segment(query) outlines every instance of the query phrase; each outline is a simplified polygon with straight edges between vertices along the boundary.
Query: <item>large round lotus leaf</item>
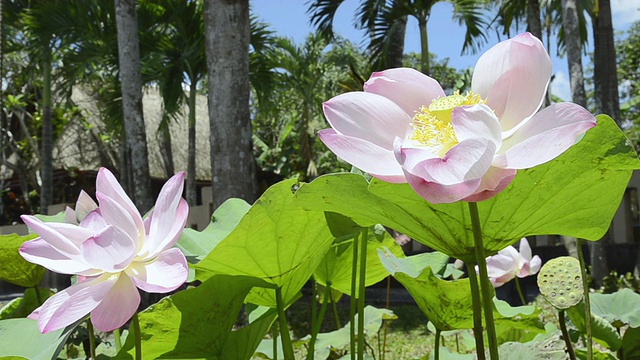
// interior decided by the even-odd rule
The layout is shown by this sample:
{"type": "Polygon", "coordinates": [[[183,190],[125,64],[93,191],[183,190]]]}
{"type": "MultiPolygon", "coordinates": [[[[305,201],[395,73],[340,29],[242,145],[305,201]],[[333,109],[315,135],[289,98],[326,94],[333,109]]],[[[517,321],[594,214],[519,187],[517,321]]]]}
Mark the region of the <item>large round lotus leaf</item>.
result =
{"type": "Polygon", "coordinates": [[[537,280],[541,293],[556,307],[560,309],[566,309],[578,304],[584,296],[584,289],[582,285],[582,279],[579,261],[573,257],[565,256],[553,259],[547,262],[540,270],[537,280]]]}

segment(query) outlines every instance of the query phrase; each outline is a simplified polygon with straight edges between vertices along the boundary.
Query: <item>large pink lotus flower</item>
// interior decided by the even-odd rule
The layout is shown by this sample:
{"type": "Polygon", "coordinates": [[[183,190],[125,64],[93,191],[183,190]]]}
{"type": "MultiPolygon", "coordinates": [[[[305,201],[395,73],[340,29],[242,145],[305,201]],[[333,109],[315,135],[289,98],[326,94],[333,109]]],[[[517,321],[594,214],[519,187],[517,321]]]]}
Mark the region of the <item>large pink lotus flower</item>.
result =
{"type": "Polygon", "coordinates": [[[187,280],[188,268],[185,257],[179,249],[172,247],[178,240],[184,228],[188,214],[188,204],[181,197],[183,186],[184,173],[175,174],[163,187],[153,210],[144,221],[133,203],[109,170],[101,168],[97,177],[96,192],[99,208],[86,194],[80,196],[75,212],[66,210],[70,223],[44,223],[32,216],[22,215],[23,220],[39,237],[22,245],[20,253],[26,260],[58,273],[78,275],[77,283],[55,294],[28,317],[38,320],[39,330],[44,333],[65,327],[90,314],[92,323],[99,331],[111,331],[124,325],[138,309],[140,298],[138,288],[147,292],[166,293],[175,290],[187,280]]]}
{"type": "Polygon", "coordinates": [[[551,74],[551,61],[541,42],[528,32],[497,44],[480,57],[473,73],[472,91],[465,95],[455,94],[447,97],[437,81],[413,69],[399,68],[374,73],[364,86],[364,92],[351,92],[337,96],[324,103],[324,113],[332,128],[319,131],[319,138],[340,158],[381,180],[398,183],[408,182],[419,195],[433,203],[446,203],[458,201],[479,201],[488,199],[504,189],[513,179],[518,169],[530,168],[554,159],[574,144],[580,135],[596,124],[595,119],[587,110],[573,103],[557,103],[538,112],[544,98],[551,74]]]}
{"type": "Polygon", "coordinates": [[[510,281],[516,277],[523,278],[535,274],[540,270],[542,262],[540,258],[536,255],[532,257],[532,252],[530,247],[526,238],[521,238],[518,252],[512,245],[500,251],[495,255],[486,258],[487,265],[488,277],[495,288],[499,287],[510,281]]]}

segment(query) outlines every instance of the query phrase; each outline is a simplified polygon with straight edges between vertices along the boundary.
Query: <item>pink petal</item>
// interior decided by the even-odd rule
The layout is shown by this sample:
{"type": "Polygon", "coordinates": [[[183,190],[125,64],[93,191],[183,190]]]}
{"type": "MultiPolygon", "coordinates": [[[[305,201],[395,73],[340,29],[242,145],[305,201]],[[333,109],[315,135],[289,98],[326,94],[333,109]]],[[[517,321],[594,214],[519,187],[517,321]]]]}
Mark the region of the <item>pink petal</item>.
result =
{"type": "Polygon", "coordinates": [[[155,252],[154,256],[161,251],[172,246],[178,239],[186,223],[189,210],[187,203],[181,198],[184,182],[184,172],[180,172],[168,180],[163,187],[157,199],[152,215],[149,216],[150,220],[149,232],[145,244],[144,249],[155,252]]]}
{"type": "Polygon", "coordinates": [[[552,66],[550,58],[540,41],[529,33],[524,33],[513,38],[499,43],[483,54],[479,59],[473,73],[472,84],[472,91],[487,99],[487,105],[493,109],[500,120],[504,131],[508,131],[525,119],[533,115],[542,103],[551,76],[552,66]]]}
{"type": "Polygon", "coordinates": [[[189,208],[187,203],[184,199],[180,199],[177,210],[175,212],[170,218],[166,212],[159,215],[155,209],[149,217],[151,218],[151,224],[153,224],[157,216],[162,216],[165,218],[157,221],[163,221],[172,227],[153,233],[153,228],[150,229],[150,232],[146,239],[143,247],[139,254],[141,256],[146,260],[153,258],[163,251],[172,247],[179,239],[184,229],[187,220],[189,208]]]}
{"type": "Polygon", "coordinates": [[[94,200],[83,190],[80,193],[80,194],[76,203],[75,209],[75,213],[77,222],[81,222],[87,215],[98,207],[94,200]]]}
{"type": "Polygon", "coordinates": [[[94,309],[95,309],[116,282],[116,278],[106,274],[99,277],[83,282],[75,284],[68,288],[57,293],[45,301],[39,310],[38,319],[38,326],[41,333],[45,333],[65,327],[88,315],[94,309]]]}
{"type": "Polygon", "coordinates": [[[76,215],[74,210],[67,206],[65,209],[65,222],[70,224],[74,224],[77,225],[78,223],[78,219],[77,221],[76,215]]]}
{"type": "Polygon", "coordinates": [[[579,136],[597,124],[592,114],[580,106],[572,103],[558,103],[544,109],[531,118],[511,135],[503,140],[503,145],[494,161],[494,166],[505,168],[518,169],[530,168],[552,160],[561,154],[574,144],[579,136]]]}
{"type": "Polygon", "coordinates": [[[526,264],[525,264],[517,275],[518,277],[523,278],[528,276],[535,275],[540,270],[542,263],[541,259],[538,257],[540,256],[534,255],[530,262],[526,262],[526,264]]]}
{"type": "Polygon", "coordinates": [[[186,282],[188,275],[188,267],[186,259],[182,252],[176,248],[172,248],[161,253],[153,260],[146,262],[133,262],[126,271],[136,286],[144,291],[152,293],[166,293],[176,289],[186,282]]]}
{"type": "Polygon", "coordinates": [[[134,242],[125,231],[116,226],[109,226],[94,237],[87,240],[83,243],[81,248],[84,259],[95,268],[104,270],[106,272],[117,272],[122,270],[127,267],[136,254],[136,247],[134,242]]]}
{"type": "Polygon", "coordinates": [[[420,196],[431,203],[435,204],[442,203],[449,203],[461,200],[473,193],[480,183],[480,179],[476,179],[465,181],[461,183],[452,185],[443,185],[435,182],[431,182],[405,171],[405,176],[414,191],[420,196]]]}
{"type": "Polygon", "coordinates": [[[452,112],[451,121],[455,131],[457,139],[461,142],[467,139],[480,138],[487,139],[495,143],[496,149],[500,148],[502,141],[502,131],[499,120],[488,106],[484,105],[474,105],[454,108],[452,112]]]}
{"type": "Polygon", "coordinates": [[[405,112],[411,116],[422,106],[428,106],[435,99],[446,96],[439,83],[435,80],[414,69],[408,68],[395,68],[373,73],[369,80],[364,85],[365,92],[381,95],[391,100],[400,106],[405,112]]]}
{"type": "Polygon", "coordinates": [[[113,174],[107,168],[100,168],[96,181],[96,191],[106,195],[122,206],[130,215],[136,225],[137,228],[141,229],[143,228],[142,219],[138,210],[121,186],[113,174]]]}
{"type": "Polygon", "coordinates": [[[134,314],[137,310],[140,303],[140,295],[138,290],[129,277],[125,274],[121,273],[117,281],[97,307],[91,313],[91,321],[97,330],[104,332],[112,331],[123,326],[134,314]]]}
{"type": "Polygon", "coordinates": [[[363,139],[385,149],[392,150],[395,137],[404,138],[411,130],[410,122],[412,118],[396,104],[392,101],[382,96],[370,93],[360,92],[351,92],[334,97],[323,104],[324,114],[332,128],[339,134],[363,139]]]}
{"type": "Polygon", "coordinates": [[[65,223],[50,222],[45,224],[51,229],[58,233],[73,243],[74,247],[78,248],[87,238],[92,237],[94,233],[92,230],[81,227],[77,225],[65,223]]]}
{"type": "Polygon", "coordinates": [[[318,136],[325,145],[340,158],[365,172],[385,181],[397,183],[400,182],[406,182],[401,166],[397,161],[392,151],[385,149],[365,140],[359,138],[338,134],[332,129],[326,129],[318,132],[318,136]]]}
{"type": "Polygon", "coordinates": [[[522,257],[527,261],[530,261],[532,258],[532,253],[531,248],[526,238],[522,238],[520,241],[519,248],[519,252],[522,257]]]}
{"type": "Polygon", "coordinates": [[[136,241],[143,235],[141,231],[143,227],[137,227],[135,221],[127,210],[117,202],[115,200],[104,194],[97,192],[96,195],[100,204],[100,214],[106,223],[110,225],[114,225],[118,227],[128,234],[130,238],[136,241]]]}
{"type": "Polygon", "coordinates": [[[92,269],[92,267],[84,262],[80,255],[71,256],[58,250],[53,246],[41,238],[37,238],[23,243],[19,251],[20,255],[26,260],[32,263],[40,265],[54,272],[64,274],[77,274],[94,275],[97,271],[92,269]]]}
{"type": "Polygon", "coordinates": [[[516,175],[517,170],[509,169],[503,169],[492,166],[482,178],[481,184],[479,185],[474,194],[463,199],[463,201],[472,202],[480,202],[495,196],[507,187],[512,182],[516,175]]]}
{"type": "Polygon", "coordinates": [[[459,143],[448,151],[443,158],[424,158],[429,155],[422,149],[410,148],[405,148],[401,150],[404,158],[403,167],[414,175],[422,177],[426,181],[438,183],[444,185],[456,185],[468,180],[480,180],[486,173],[491,166],[491,162],[495,153],[495,145],[490,140],[484,139],[469,139],[459,143]],[[414,165],[409,167],[410,164],[414,165]]]}
{"type": "Polygon", "coordinates": [[[25,224],[35,232],[45,241],[60,251],[70,255],[76,255],[80,254],[80,250],[74,241],[64,236],[54,229],[48,224],[44,223],[35,217],[30,215],[22,215],[21,218],[25,224]]]}
{"type": "Polygon", "coordinates": [[[110,226],[103,217],[99,208],[97,210],[90,213],[80,222],[80,226],[91,230],[95,233],[102,231],[105,227],[110,226]]]}

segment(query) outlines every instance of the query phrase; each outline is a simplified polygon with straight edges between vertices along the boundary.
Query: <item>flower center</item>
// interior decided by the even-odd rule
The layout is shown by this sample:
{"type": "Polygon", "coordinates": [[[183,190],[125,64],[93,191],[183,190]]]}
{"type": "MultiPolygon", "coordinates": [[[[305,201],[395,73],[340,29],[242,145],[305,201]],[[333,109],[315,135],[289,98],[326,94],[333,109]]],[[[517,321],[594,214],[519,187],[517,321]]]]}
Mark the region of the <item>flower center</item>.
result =
{"type": "Polygon", "coordinates": [[[441,158],[453,147],[459,143],[453,126],[451,122],[451,113],[454,108],[460,106],[468,106],[487,103],[479,95],[469,91],[466,95],[460,95],[457,91],[452,95],[442,98],[435,99],[429,106],[422,106],[416,113],[412,119],[412,123],[413,131],[408,139],[415,141],[420,145],[428,148],[441,158]]]}

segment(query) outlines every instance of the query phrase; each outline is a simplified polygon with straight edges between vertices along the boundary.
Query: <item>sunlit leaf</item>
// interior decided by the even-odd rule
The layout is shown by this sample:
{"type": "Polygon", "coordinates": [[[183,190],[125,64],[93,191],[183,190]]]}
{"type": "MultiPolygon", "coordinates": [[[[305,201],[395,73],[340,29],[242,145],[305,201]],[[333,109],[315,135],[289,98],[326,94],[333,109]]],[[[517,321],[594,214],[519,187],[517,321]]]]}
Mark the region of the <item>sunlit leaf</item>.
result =
{"type": "Polygon", "coordinates": [[[0,280],[6,281],[19,286],[26,287],[32,287],[38,285],[44,276],[45,270],[43,267],[26,261],[18,252],[23,243],[36,237],[36,234],[21,236],[14,233],[9,235],[0,235],[0,265],[0,280]]]}

